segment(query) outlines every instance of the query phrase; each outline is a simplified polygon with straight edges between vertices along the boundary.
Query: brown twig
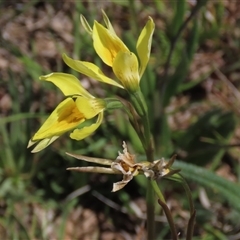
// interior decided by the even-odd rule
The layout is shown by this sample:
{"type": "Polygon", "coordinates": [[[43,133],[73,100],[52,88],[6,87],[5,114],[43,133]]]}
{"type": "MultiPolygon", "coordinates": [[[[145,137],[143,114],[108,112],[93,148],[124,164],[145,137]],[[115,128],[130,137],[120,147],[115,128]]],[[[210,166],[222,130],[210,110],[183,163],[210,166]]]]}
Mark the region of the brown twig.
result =
{"type": "Polygon", "coordinates": [[[158,202],[162,208],[167,218],[171,231],[172,236],[172,240],[178,240],[178,237],[175,225],[170,211],[166,203],[165,203],[159,199],[158,198],[158,202]]]}

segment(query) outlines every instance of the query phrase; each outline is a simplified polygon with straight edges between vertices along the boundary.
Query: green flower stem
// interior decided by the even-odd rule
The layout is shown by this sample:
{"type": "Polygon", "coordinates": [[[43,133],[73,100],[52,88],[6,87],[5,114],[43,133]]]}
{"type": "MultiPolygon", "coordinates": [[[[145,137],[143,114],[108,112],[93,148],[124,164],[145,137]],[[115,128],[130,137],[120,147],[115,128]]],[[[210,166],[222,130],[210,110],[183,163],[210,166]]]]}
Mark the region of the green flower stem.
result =
{"type": "Polygon", "coordinates": [[[106,108],[110,110],[120,109],[122,108],[127,111],[124,105],[119,99],[115,98],[105,98],[104,100],[106,104],[106,108]]]}
{"type": "Polygon", "coordinates": [[[146,103],[143,95],[140,89],[139,89],[132,93],[128,93],[130,94],[130,98],[132,103],[135,108],[136,112],[138,113],[140,117],[147,116],[148,116],[148,111],[146,103]]]}
{"type": "Polygon", "coordinates": [[[140,123],[139,122],[139,118],[137,114],[136,116],[136,111],[132,104],[130,102],[126,101],[123,99],[109,98],[105,98],[104,100],[106,104],[106,109],[110,110],[123,109],[126,113],[127,114],[130,121],[136,132],[138,133],[139,139],[144,140],[144,142],[142,142],[143,146],[146,146],[145,138],[144,133],[141,128],[139,124],[142,124],[140,123]]]}
{"type": "MultiPolygon", "coordinates": [[[[130,93],[130,98],[133,105],[136,111],[141,119],[141,123],[143,126],[144,135],[144,139],[143,140],[140,136],[140,140],[141,140],[147,156],[148,157],[148,161],[152,162],[154,160],[153,155],[154,150],[153,145],[153,143],[151,135],[149,122],[148,115],[148,109],[143,95],[140,89],[133,93],[130,93]]],[[[139,132],[138,135],[140,135],[139,132]]]]}
{"type": "MultiPolygon", "coordinates": [[[[155,239],[155,198],[154,189],[152,185],[152,180],[149,180],[147,184],[147,193],[146,197],[147,207],[147,232],[148,236],[147,239],[155,239]]],[[[153,152],[154,150],[152,143],[152,141],[150,141],[149,149],[145,149],[146,155],[148,161],[153,162],[154,158],[153,152]]]]}
{"type": "MultiPolygon", "coordinates": [[[[133,106],[138,114],[140,118],[140,124],[143,130],[138,131],[137,133],[142,143],[146,153],[147,161],[152,162],[154,161],[154,146],[153,141],[151,135],[149,122],[148,115],[148,109],[143,95],[140,89],[139,89],[135,92],[130,94],[131,101],[133,106]]],[[[155,239],[155,202],[154,185],[152,180],[150,180],[147,184],[147,193],[146,197],[147,209],[147,239],[155,239]]],[[[159,188],[158,190],[158,195],[161,195],[161,199],[164,200],[162,193],[161,192],[159,188]]]]}
{"type": "MultiPolygon", "coordinates": [[[[159,199],[159,203],[162,207],[164,211],[168,221],[171,230],[172,236],[174,240],[178,239],[174,222],[170,211],[165,201],[164,197],[155,180],[150,180],[147,185],[147,193],[146,197],[147,207],[147,235],[148,233],[147,239],[155,239],[155,217],[154,219],[155,213],[154,214],[155,206],[155,196],[154,192],[156,193],[159,199]]],[[[144,147],[147,159],[147,161],[152,162],[154,161],[154,147],[153,140],[151,135],[148,114],[148,109],[143,95],[140,89],[135,92],[130,94],[131,101],[134,107],[140,118],[140,123],[143,129],[143,133],[138,131],[138,135],[144,147]]],[[[136,129],[138,127],[133,127],[136,129]]]]}
{"type": "Polygon", "coordinates": [[[155,180],[151,180],[151,183],[152,187],[154,190],[157,196],[160,200],[166,204],[164,197],[159,187],[158,186],[157,182],[155,180]]]}
{"type": "MultiPolygon", "coordinates": [[[[131,122],[139,137],[145,150],[146,156],[148,161],[153,162],[154,160],[154,150],[150,130],[148,118],[148,112],[146,104],[143,96],[141,92],[142,91],[138,91],[133,94],[130,94],[131,102],[135,110],[138,114],[139,116],[137,116],[133,112],[132,116],[133,115],[135,119],[131,122]],[[140,115],[140,120],[139,122],[138,118],[140,115]],[[142,125],[142,129],[141,126],[138,125],[142,125]]],[[[150,182],[148,180],[147,187],[146,201],[147,207],[147,239],[155,239],[155,204],[154,191],[150,182]]]]}
{"type": "MultiPolygon", "coordinates": [[[[146,153],[147,161],[152,162],[154,161],[154,149],[150,129],[148,117],[148,111],[146,103],[143,95],[140,89],[139,88],[136,92],[132,93],[130,93],[130,96],[131,102],[136,111],[140,118],[140,122],[136,119],[137,123],[138,121],[140,125],[140,129],[137,133],[142,143],[146,153]]],[[[148,181],[147,186],[147,193],[146,197],[147,209],[147,239],[155,239],[155,202],[154,191],[152,185],[150,181],[148,181]]],[[[138,128],[134,126],[135,130],[136,129],[138,128]]]]}
{"type": "Polygon", "coordinates": [[[148,181],[147,184],[147,193],[146,197],[147,213],[147,239],[155,239],[155,202],[154,191],[151,184],[151,181],[148,181]]]}

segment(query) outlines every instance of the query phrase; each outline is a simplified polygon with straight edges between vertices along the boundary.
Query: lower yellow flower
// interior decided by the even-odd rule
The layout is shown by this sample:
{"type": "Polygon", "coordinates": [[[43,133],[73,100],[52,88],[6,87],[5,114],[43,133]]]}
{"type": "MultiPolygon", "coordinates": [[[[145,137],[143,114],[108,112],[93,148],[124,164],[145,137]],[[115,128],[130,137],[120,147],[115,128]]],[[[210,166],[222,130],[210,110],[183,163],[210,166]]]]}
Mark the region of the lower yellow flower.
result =
{"type": "Polygon", "coordinates": [[[103,112],[106,106],[105,101],[102,99],[95,98],[82,87],[78,79],[73,76],[73,75],[61,73],[53,73],[48,75],[40,77],[41,80],[49,81],[53,83],[61,89],[63,93],[67,98],[60,103],[56,108],[29,142],[28,147],[37,144],[37,146],[31,152],[36,152],[40,151],[45,148],[58,138],[58,137],[67,132],[74,129],[74,130],[70,135],[71,139],[80,140],[88,136],[92,133],[98,128],[102,121],[103,117],[103,112]],[[83,127],[78,129],[79,125],[89,119],[96,117],[98,116],[96,122],[88,126],[83,127]]]}

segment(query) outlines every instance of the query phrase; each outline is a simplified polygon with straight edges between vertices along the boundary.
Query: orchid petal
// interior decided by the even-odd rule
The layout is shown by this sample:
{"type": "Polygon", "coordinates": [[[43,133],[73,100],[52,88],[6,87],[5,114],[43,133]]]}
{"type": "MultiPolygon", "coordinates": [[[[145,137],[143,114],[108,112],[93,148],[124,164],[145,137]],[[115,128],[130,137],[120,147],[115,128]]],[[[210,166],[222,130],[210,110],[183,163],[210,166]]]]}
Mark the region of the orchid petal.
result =
{"type": "Polygon", "coordinates": [[[103,9],[102,12],[105,24],[106,24],[108,30],[114,34],[116,35],[116,33],[108,17],[104,11],[103,9]]]}
{"type": "Polygon", "coordinates": [[[98,158],[90,157],[82,155],[80,155],[72,153],[66,152],[66,154],[79,160],[81,160],[94,163],[98,163],[98,164],[111,166],[111,165],[113,161],[113,160],[102,158],[98,158]]]}
{"type": "Polygon", "coordinates": [[[105,109],[105,104],[104,100],[100,99],[89,99],[82,97],[77,97],[75,101],[75,103],[80,112],[84,115],[84,118],[89,119],[93,118],[94,117],[105,109]]]}
{"type": "Polygon", "coordinates": [[[125,89],[132,91],[136,91],[139,87],[139,82],[140,80],[138,70],[138,60],[135,54],[131,52],[126,52],[120,51],[117,55],[114,61],[113,66],[113,70],[118,79],[120,80],[125,89]]]}
{"type": "Polygon", "coordinates": [[[68,170],[80,172],[84,172],[97,173],[112,174],[118,174],[115,172],[110,168],[103,167],[93,166],[88,166],[86,167],[71,167],[66,169],[68,170]]]}
{"type": "Polygon", "coordinates": [[[114,33],[110,30],[104,27],[96,21],[94,23],[92,36],[93,38],[93,43],[95,50],[104,63],[108,65],[108,66],[112,66],[114,59],[119,51],[129,51],[129,50],[119,37],[114,33]]]}
{"type": "Polygon", "coordinates": [[[136,47],[139,59],[140,59],[140,69],[139,73],[140,77],[142,76],[144,72],[150,57],[151,46],[152,42],[152,38],[155,26],[153,21],[151,17],[149,17],[149,19],[147,23],[143,29],[138,39],[136,47]]]}
{"type": "Polygon", "coordinates": [[[83,61],[74,60],[69,57],[65,54],[62,55],[64,56],[62,56],[65,63],[71,68],[87,76],[99,81],[122,88],[124,87],[112,79],[104,75],[104,74],[99,67],[92,63],[83,61]]]}
{"type": "Polygon", "coordinates": [[[82,25],[87,32],[91,35],[92,33],[92,29],[86,19],[83,15],[80,15],[80,20],[82,25]]]}
{"type": "Polygon", "coordinates": [[[94,98],[90,93],[83,88],[79,80],[74,76],[70,74],[60,73],[56,72],[43,76],[41,76],[40,79],[41,80],[52,82],[54,84],[62,91],[65,96],[77,95],[81,95],[86,97],[89,98],[94,98]]]}
{"type": "Polygon", "coordinates": [[[100,125],[102,123],[103,117],[103,112],[99,113],[98,117],[97,122],[89,126],[81,128],[82,129],[76,129],[70,134],[70,138],[77,140],[81,140],[87,137],[93,133],[100,125]]]}
{"type": "Polygon", "coordinates": [[[33,135],[32,141],[40,140],[46,138],[50,138],[54,136],[59,136],[64,133],[76,127],[81,123],[85,121],[85,116],[80,112],[79,111],[73,99],[71,98],[67,98],[59,104],[56,108],[44,123],[34,136],[33,135]]]}
{"type": "MultiPolygon", "coordinates": [[[[30,152],[34,153],[38,152],[44,149],[56,140],[59,136],[54,136],[50,138],[46,138],[40,141],[34,142],[32,140],[31,145],[27,146],[30,147],[32,145],[37,143],[36,147],[30,152]]],[[[30,144],[31,139],[29,142],[30,144]]]]}
{"type": "Polygon", "coordinates": [[[112,192],[115,192],[120,190],[126,186],[133,178],[133,175],[124,175],[123,178],[123,180],[115,183],[114,182],[112,192]]]}

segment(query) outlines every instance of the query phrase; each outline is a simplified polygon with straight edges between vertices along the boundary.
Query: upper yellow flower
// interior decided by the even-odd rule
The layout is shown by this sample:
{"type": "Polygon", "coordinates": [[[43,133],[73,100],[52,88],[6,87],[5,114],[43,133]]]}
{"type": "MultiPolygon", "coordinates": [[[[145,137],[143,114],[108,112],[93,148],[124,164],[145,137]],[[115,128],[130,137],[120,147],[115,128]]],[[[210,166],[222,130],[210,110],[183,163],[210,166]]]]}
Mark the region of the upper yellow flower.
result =
{"type": "Polygon", "coordinates": [[[104,100],[95,98],[82,87],[78,79],[74,76],[69,74],[59,73],[52,73],[45,76],[40,77],[41,80],[49,81],[55,84],[63,93],[67,98],[60,103],[40,128],[35,134],[29,142],[28,147],[29,147],[37,143],[37,146],[31,152],[36,152],[40,151],[45,148],[63,134],[68,131],[75,129],[69,136],[73,139],[80,140],[88,136],[98,128],[102,121],[103,117],[103,112],[106,106],[104,100]],[[82,123],[88,119],[95,118],[93,117],[98,116],[96,123],[77,129],[78,125],[82,123]]]}
{"type": "Polygon", "coordinates": [[[150,16],[147,23],[141,32],[136,45],[137,56],[132,52],[128,48],[116,34],[106,14],[104,13],[104,18],[107,28],[95,21],[92,29],[87,22],[85,18],[81,15],[81,20],[85,28],[92,36],[94,49],[104,63],[111,67],[119,81],[116,81],[106,76],[97,66],[92,63],[88,62],[74,60],[63,54],[63,59],[66,64],[73,69],[99,81],[123,88],[130,92],[136,92],[139,88],[139,83],[149,60],[152,40],[152,36],[154,31],[154,23],[150,16]]]}

